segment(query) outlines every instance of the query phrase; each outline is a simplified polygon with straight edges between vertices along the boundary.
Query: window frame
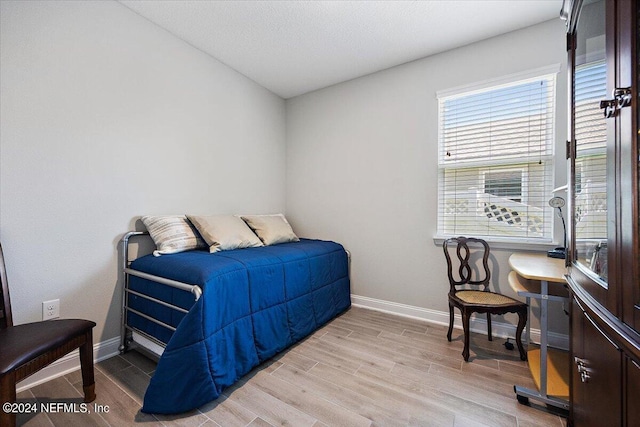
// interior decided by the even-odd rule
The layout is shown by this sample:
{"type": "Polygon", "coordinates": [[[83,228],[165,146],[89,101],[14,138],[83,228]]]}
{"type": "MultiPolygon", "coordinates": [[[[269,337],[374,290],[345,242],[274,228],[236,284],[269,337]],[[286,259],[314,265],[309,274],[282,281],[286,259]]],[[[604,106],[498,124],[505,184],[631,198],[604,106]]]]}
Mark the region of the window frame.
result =
{"type": "MultiPolygon", "coordinates": [[[[547,163],[549,180],[548,187],[548,198],[552,197],[551,190],[555,187],[556,159],[556,147],[557,143],[556,132],[557,120],[556,115],[558,96],[558,75],[561,68],[560,63],[519,73],[511,74],[502,77],[491,79],[485,81],[436,92],[436,98],[438,105],[438,177],[437,214],[437,230],[433,240],[439,245],[444,239],[454,236],[454,234],[444,233],[444,218],[443,207],[444,185],[441,181],[445,170],[463,167],[463,162],[447,166],[441,162],[444,145],[442,132],[444,128],[441,105],[443,98],[451,98],[457,96],[471,95],[475,92],[479,92],[498,89],[502,86],[516,85],[520,82],[524,83],[526,80],[551,78],[554,85],[551,95],[550,115],[554,118],[551,126],[548,146],[551,153],[540,157],[547,163]]],[[[545,222],[549,222],[548,229],[541,237],[519,236],[509,236],[489,234],[478,236],[492,243],[498,243],[500,248],[520,248],[527,247],[534,248],[542,245],[547,246],[555,244],[556,224],[554,210],[545,206],[553,213],[544,216],[545,222]]],[[[479,168],[478,185],[484,188],[485,182],[484,173],[496,171],[502,169],[506,171],[521,171],[522,175],[521,194],[523,200],[519,203],[527,204],[529,200],[529,176],[527,168],[519,166],[523,163],[514,158],[513,163],[503,162],[496,164],[490,161],[484,162],[471,162],[465,166],[479,168]]]]}

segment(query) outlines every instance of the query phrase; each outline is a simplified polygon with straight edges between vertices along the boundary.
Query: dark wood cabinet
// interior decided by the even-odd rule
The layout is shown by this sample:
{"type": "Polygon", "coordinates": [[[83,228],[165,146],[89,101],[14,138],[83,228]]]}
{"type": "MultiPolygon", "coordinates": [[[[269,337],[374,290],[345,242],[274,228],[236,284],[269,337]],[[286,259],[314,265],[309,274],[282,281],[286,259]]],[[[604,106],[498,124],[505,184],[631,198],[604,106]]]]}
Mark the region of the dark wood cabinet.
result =
{"type": "Polygon", "coordinates": [[[637,427],[640,423],[640,405],[638,401],[640,394],[640,365],[627,357],[625,359],[625,373],[627,389],[625,393],[626,399],[624,404],[625,406],[625,425],[628,427],[637,427]]]}
{"type": "Polygon", "coordinates": [[[568,155],[570,167],[568,196],[569,200],[569,249],[567,253],[568,281],[571,291],[571,411],[569,423],[575,426],[640,426],[640,271],[638,189],[639,168],[638,125],[640,118],[638,94],[638,57],[639,38],[638,2],[633,0],[567,0],[563,9],[567,22],[567,41],[571,89],[568,155]]]}
{"type": "Polygon", "coordinates": [[[597,427],[622,425],[622,354],[619,348],[608,337],[601,333],[596,325],[575,299],[572,303],[572,338],[573,342],[572,351],[573,365],[571,382],[574,386],[572,398],[573,408],[573,421],[575,426],[590,426],[597,427]]]}

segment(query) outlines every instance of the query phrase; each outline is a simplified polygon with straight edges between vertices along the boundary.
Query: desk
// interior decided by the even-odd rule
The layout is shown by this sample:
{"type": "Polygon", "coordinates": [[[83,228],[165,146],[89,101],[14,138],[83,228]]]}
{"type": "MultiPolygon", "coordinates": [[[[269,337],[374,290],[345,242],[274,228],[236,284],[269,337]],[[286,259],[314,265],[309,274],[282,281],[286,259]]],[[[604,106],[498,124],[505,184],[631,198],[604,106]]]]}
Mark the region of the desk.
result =
{"type": "Polygon", "coordinates": [[[532,349],[530,339],[530,320],[527,324],[526,339],[529,347],[528,354],[529,366],[538,391],[516,386],[514,387],[518,400],[522,402],[532,398],[552,406],[567,410],[569,409],[569,387],[568,383],[569,375],[569,366],[568,353],[548,348],[548,301],[557,301],[568,302],[568,291],[565,286],[566,282],[564,278],[566,271],[563,259],[548,258],[546,254],[514,253],[509,257],[509,264],[513,271],[509,275],[509,283],[511,287],[518,295],[526,297],[529,307],[531,298],[540,299],[540,349],[532,349]]]}

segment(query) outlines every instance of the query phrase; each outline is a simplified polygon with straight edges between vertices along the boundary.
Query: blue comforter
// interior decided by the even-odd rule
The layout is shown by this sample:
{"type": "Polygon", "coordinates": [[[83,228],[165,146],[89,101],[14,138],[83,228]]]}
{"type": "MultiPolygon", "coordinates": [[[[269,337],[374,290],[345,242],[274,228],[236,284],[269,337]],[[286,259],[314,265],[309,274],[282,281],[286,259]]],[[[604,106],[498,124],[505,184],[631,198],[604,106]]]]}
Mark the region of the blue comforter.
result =
{"type": "MultiPolygon", "coordinates": [[[[347,255],[342,246],[333,242],[303,239],[299,242],[213,253],[194,251],[157,257],[145,256],[133,262],[133,269],[187,283],[199,285],[203,291],[202,297],[195,303],[188,293],[180,290],[174,300],[179,305],[190,305],[189,312],[180,320],[176,330],[170,338],[144,397],[143,412],[171,414],[191,410],[218,397],[223,389],[231,385],[257,365],[306,336],[350,306],[350,292],[347,255]]],[[[131,277],[131,286],[141,288],[159,288],[147,280],[131,277]]],[[[176,319],[167,318],[166,323],[175,323],[176,319]]]]}

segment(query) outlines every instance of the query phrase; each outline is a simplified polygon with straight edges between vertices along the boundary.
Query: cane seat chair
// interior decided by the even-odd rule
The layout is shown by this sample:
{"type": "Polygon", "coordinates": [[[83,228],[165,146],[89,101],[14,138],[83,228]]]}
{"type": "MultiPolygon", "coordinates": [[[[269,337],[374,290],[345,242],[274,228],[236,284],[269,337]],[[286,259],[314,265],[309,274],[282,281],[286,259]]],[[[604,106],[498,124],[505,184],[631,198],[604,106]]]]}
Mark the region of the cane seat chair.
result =
{"type": "MultiPolygon", "coordinates": [[[[13,324],[7,277],[2,248],[0,244],[0,279],[2,290],[0,297],[0,403],[16,403],[16,383],[31,375],[74,350],[79,348],[84,395],[84,402],[95,401],[92,328],[96,325],[92,320],[69,319],[46,321],[17,325],[13,324]]],[[[0,426],[5,427],[16,426],[16,414],[0,410],[0,426]]]]}
{"type": "Polygon", "coordinates": [[[448,276],[450,284],[450,290],[448,296],[450,320],[447,338],[451,342],[454,318],[454,306],[461,311],[464,335],[464,349],[462,354],[465,361],[469,359],[469,324],[471,313],[487,314],[488,338],[492,342],[491,315],[503,315],[507,313],[517,313],[519,317],[515,339],[522,360],[526,360],[526,353],[523,347],[521,336],[527,320],[527,304],[504,295],[489,290],[491,275],[488,263],[490,248],[486,241],[478,238],[464,237],[457,237],[444,240],[443,248],[447,262],[448,276]],[[482,255],[481,265],[477,262],[472,262],[482,255]],[[473,253],[475,259],[470,261],[473,253]]]}

